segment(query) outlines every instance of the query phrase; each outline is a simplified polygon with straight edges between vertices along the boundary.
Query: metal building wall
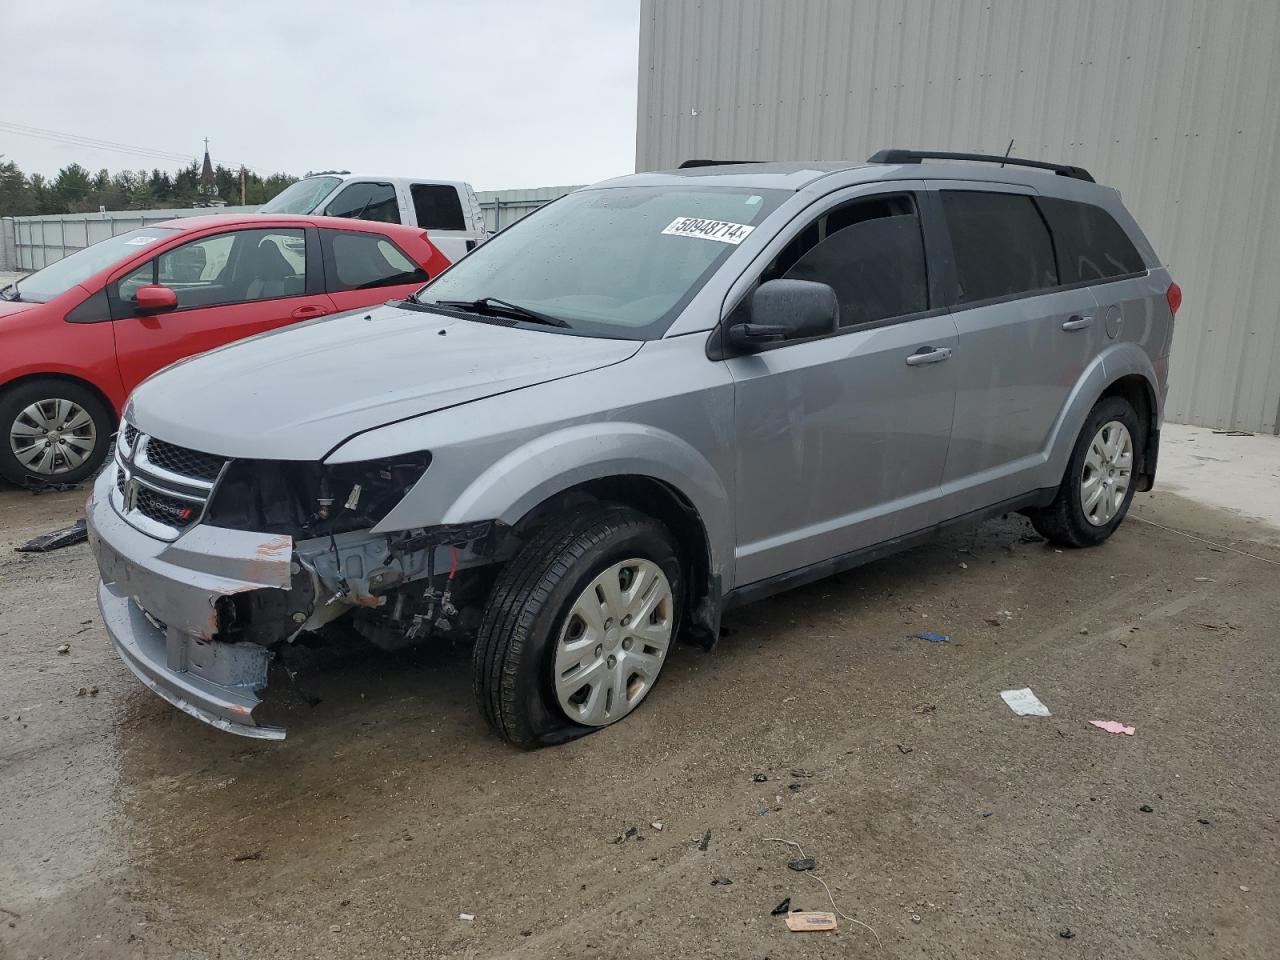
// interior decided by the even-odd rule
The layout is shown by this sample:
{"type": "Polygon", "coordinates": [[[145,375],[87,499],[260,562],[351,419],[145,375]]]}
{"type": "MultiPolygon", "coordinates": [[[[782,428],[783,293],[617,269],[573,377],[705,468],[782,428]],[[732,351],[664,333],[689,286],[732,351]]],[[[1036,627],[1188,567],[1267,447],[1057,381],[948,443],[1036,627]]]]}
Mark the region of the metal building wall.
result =
{"type": "Polygon", "coordinates": [[[503,229],[547,203],[577,189],[577,186],[553,186],[548,187],[477,192],[484,215],[486,230],[493,232],[503,229]]]}
{"type": "Polygon", "coordinates": [[[1280,2],[1276,0],[676,0],[642,0],[636,169],[661,169],[694,157],[749,159],[862,159],[888,146],[1002,153],[1012,137],[1016,154],[1079,164],[1119,190],[1186,294],[1173,347],[1168,419],[1216,427],[1280,432],[1280,139],[1280,2]]]}
{"type": "Polygon", "coordinates": [[[256,206],[225,206],[219,207],[121,211],[9,218],[4,218],[3,227],[12,231],[13,263],[5,268],[19,271],[34,271],[101,240],[152,224],[183,217],[223,214],[237,214],[255,211],[256,206]]]}

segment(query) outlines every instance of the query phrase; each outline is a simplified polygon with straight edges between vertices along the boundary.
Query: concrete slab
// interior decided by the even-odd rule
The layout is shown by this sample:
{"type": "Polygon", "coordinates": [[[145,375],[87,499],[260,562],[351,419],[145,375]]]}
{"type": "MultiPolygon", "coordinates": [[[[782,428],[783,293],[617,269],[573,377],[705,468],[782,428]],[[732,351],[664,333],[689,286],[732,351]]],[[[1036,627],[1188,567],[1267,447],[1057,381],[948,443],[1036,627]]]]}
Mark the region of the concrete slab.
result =
{"type": "Polygon", "coordinates": [[[1280,437],[1269,435],[1234,436],[1207,428],[1167,423],[1162,430],[1160,458],[1154,492],[1167,491],[1266,524],[1275,535],[1280,536],[1280,437]]]}

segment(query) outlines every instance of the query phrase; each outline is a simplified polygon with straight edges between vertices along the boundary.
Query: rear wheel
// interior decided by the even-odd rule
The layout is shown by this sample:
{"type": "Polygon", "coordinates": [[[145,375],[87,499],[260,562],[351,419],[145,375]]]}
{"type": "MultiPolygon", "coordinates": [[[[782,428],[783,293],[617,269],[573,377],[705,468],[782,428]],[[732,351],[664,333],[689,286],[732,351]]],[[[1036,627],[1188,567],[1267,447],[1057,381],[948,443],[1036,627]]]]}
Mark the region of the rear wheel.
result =
{"type": "Polygon", "coordinates": [[[24,382],[0,395],[0,475],[15,483],[77,483],[93,475],[106,457],[113,428],[113,419],[106,405],[93,391],[77,383],[50,378],[24,382]]]}
{"type": "Polygon", "coordinates": [[[1143,435],[1136,413],[1127,401],[1119,397],[1109,397],[1099,402],[1091,412],[1078,438],[1061,485],[1053,502],[1047,507],[1027,514],[1036,530],[1052,542],[1071,547],[1093,546],[1104,542],[1122,522],[1134,494],[1135,460],[1143,435]]]}
{"type": "Polygon", "coordinates": [[[618,721],[633,712],[653,689],[669,652],[681,611],[681,566],[670,533],[659,521],[626,508],[600,505],[548,524],[506,565],[496,580],[480,626],[473,662],[474,691],[480,708],[494,732],[512,744],[527,748],[564,741],[618,721]]]}

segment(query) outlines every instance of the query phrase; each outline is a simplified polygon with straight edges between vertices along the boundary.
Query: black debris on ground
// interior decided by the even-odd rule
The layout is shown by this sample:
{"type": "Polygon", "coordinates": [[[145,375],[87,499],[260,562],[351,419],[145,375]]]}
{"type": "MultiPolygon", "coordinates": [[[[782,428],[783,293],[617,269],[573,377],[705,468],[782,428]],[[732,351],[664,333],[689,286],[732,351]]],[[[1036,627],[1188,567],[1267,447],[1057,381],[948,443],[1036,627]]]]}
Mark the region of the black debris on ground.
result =
{"type": "Polygon", "coordinates": [[[15,548],[15,552],[26,553],[42,553],[78,544],[87,541],[86,519],[81,519],[71,526],[40,535],[15,548]]]}

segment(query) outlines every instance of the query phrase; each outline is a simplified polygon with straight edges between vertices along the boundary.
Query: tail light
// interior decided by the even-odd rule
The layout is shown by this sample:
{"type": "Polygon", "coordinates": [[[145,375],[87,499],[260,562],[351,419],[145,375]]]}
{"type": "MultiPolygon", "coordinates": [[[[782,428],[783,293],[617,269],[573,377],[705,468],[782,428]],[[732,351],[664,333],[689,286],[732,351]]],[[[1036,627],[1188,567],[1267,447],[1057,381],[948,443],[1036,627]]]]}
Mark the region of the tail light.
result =
{"type": "Polygon", "coordinates": [[[1175,316],[1182,303],[1182,292],[1179,286],[1176,282],[1172,282],[1168,288],[1166,293],[1166,297],[1171,313],[1175,316]]]}

